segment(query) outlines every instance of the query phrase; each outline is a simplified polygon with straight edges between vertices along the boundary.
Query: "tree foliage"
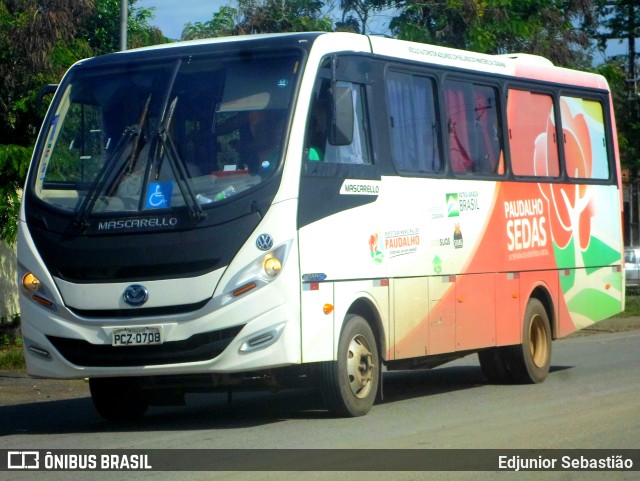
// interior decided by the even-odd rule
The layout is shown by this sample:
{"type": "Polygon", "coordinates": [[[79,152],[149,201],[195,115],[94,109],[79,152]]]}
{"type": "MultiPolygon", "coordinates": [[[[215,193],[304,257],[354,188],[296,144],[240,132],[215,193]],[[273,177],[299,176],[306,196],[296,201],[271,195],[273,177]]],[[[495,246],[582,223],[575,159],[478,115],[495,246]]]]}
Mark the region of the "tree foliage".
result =
{"type": "Polygon", "coordinates": [[[221,6],[218,12],[214,12],[212,19],[206,22],[186,23],[183,29],[181,39],[188,40],[226,36],[234,34],[239,16],[238,10],[229,6],[221,6]]]}
{"type": "Polygon", "coordinates": [[[331,18],[323,13],[323,2],[319,0],[237,0],[237,8],[223,6],[215,13],[210,21],[202,23],[186,24],[182,34],[182,40],[232,35],[313,31],[331,31],[333,27],[333,22],[331,18]]]}
{"type": "MultiPolygon", "coordinates": [[[[68,67],[79,59],[119,49],[119,0],[0,0],[0,108],[0,238],[13,243],[16,235],[16,222],[19,205],[19,193],[25,178],[35,137],[44,112],[38,111],[35,100],[41,87],[48,83],[57,83],[68,67]]],[[[134,8],[135,0],[129,0],[131,43],[139,46],[165,41],[158,29],[147,24],[152,14],[151,10],[134,8]]]]}
{"type": "Polygon", "coordinates": [[[384,9],[388,3],[386,0],[340,0],[340,8],[342,11],[342,18],[340,22],[336,22],[336,28],[340,30],[351,31],[364,34],[368,33],[367,28],[371,15],[384,9]]]}
{"type": "Polygon", "coordinates": [[[613,39],[621,42],[625,39],[640,37],[640,4],[635,0],[618,0],[614,1],[606,0],[595,0],[595,5],[597,14],[600,20],[597,24],[598,28],[591,31],[592,36],[598,41],[601,49],[605,48],[608,41],[613,39]]]}
{"type": "MultiPolygon", "coordinates": [[[[94,56],[117,51],[120,47],[120,0],[94,0],[95,4],[93,12],[81,26],[80,37],[88,43],[94,56]]],[[[154,17],[153,9],[134,6],[137,0],[128,0],[127,40],[128,48],[134,48],[168,42],[157,27],[153,27],[149,23],[154,17]]]]}
{"type": "Polygon", "coordinates": [[[637,64],[637,53],[635,47],[635,39],[640,37],[640,4],[635,0],[620,0],[614,1],[596,0],[596,12],[598,16],[597,28],[591,29],[591,36],[597,41],[601,51],[605,52],[606,47],[612,40],[627,44],[628,54],[610,57],[605,64],[600,66],[597,70],[608,79],[612,92],[618,130],[618,137],[621,159],[624,166],[631,168],[636,177],[640,171],[640,87],[639,70],[637,64]]]}
{"type": "Polygon", "coordinates": [[[493,54],[512,52],[523,52],[545,56],[557,64],[567,66],[585,66],[587,58],[584,52],[589,48],[589,39],[584,29],[593,22],[593,6],[589,0],[392,0],[391,4],[400,12],[390,23],[390,30],[397,38],[493,54]]]}

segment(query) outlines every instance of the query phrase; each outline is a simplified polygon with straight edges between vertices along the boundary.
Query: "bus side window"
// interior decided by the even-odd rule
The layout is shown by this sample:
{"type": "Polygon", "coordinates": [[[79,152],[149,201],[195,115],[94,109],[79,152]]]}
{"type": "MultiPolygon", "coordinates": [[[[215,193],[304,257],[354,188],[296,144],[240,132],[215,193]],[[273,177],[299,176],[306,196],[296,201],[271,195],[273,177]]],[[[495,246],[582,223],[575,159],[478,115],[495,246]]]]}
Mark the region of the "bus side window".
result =
{"type": "Polygon", "coordinates": [[[447,105],[447,128],[449,139],[449,155],[452,168],[455,173],[463,173],[472,172],[474,161],[471,155],[469,129],[468,123],[467,104],[465,97],[464,85],[460,82],[448,82],[445,93],[447,105]]]}
{"type": "Polygon", "coordinates": [[[560,105],[564,142],[564,147],[567,171],[570,178],[581,179],[609,179],[609,173],[607,149],[605,134],[603,108],[600,102],[573,97],[562,96],[560,101],[560,105]]]}
{"type": "Polygon", "coordinates": [[[438,138],[438,130],[433,82],[430,78],[405,73],[388,72],[386,83],[388,100],[393,154],[394,163],[400,172],[417,173],[433,173],[442,171],[442,163],[438,138]]]}
{"type": "Polygon", "coordinates": [[[486,174],[504,174],[503,149],[498,109],[497,90],[492,87],[457,81],[448,81],[445,88],[445,96],[447,104],[447,126],[449,142],[449,154],[453,172],[457,174],[477,173],[486,174]]]}
{"type": "Polygon", "coordinates": [[[477,170],[484,173],[494,173],[503,174],[504,170],[503,151],[501,137],[501,129],[499,118],[496,89],[492,88],[494,87],[474,85],[474,107],[476,134],[478,138],[478,149],[477,158],[480,163],[477,170]]]}
{"type": "Polygon", "coordinates": [[[507,118],[512,172],[518,176],[559,177],[560,172],[558,150],[553,99],[550,95],[511,88],[508,92],[507,111],[507,118]]]}
{"type": "Polygon", "coordinates": [[[341,81],[337,82],[337,86],[351,89],[354,111],[354,120],[353,139],[351,144],[337,146],[330,143],[328,139],[328,130],[331,119],[331,88],[329,79],[322,79],[315,90],[315,94],[311,104],[307,127],[307,131],[305,143],[305,160],[313,162],[321,161],[325,162],[351,164],[371,164],[370,142],[368,129],[365,90],[364,86],[359,84],[341,81]]]}

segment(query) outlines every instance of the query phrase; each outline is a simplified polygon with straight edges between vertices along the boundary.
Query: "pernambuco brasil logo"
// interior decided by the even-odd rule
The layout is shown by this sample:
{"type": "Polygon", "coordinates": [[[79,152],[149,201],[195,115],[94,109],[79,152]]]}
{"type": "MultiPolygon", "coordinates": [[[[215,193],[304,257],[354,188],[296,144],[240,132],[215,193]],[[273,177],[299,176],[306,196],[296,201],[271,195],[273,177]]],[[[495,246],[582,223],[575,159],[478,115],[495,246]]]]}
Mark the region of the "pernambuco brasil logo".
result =
{"type": "Polygon", "coordinates": [[[446,193],[447,216],[450,217],[459,217],[459,202],[457,193],[446,193]]]}

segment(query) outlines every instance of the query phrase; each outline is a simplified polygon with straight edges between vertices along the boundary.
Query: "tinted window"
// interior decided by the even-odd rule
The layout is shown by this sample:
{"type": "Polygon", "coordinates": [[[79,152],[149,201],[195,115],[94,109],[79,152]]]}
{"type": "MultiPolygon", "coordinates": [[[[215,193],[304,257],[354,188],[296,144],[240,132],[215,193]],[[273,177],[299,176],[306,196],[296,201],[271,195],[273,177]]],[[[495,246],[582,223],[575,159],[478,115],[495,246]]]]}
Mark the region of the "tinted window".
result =
{"type": "Polygon", "coordinates": [[[558,177],[560,173],[553,99],[550,95],[520,90],[511,89],[508,94],[507,109],[507,117],[512,170],[515,175],[528,176],[558,177]]]}
{"type": "Polygon", "coordinates": [[[344,81],[337,81],[337,87],[347,88],[351,91],[354,113],[353,138],[351,143],[347,145],[331,145],[328,135],[332,114],[331,82],[327,79],[319,79],[315,88],[309,115],[305,145],[305,161],[350,164],[371,164],[371,154],[366,103],[366,90],[363,85],[344,81]]]}
{"type": "Polygon", "coordinates": [[[562,96],[560,102],[565,154],[567,173],[570,177],[578,179],[609,179],[609,168],[604,123],[604,118],[602,106],[599,102],[579,98],[562,96]]]}
{"type": "Polygon", "coordinates": [[[479,173],[486,174],[504,173],[503,151],[496,89],[492,87],[458,81],[448,81],[445,86],[445,90],[448,138],[449,142],[449,153],[452,170],[457,174],[479,173]]]}
{"type": "Polygon", "coordinates": [[[388,72],[386,83],[389,109],[393,159],[397,169],[402,172],[429,173],[442,171],[442,162],[437,134],[438,128],[434,96],[434,85],[431,79],[424,77],[410,74],[395,72],[388,72]]]}

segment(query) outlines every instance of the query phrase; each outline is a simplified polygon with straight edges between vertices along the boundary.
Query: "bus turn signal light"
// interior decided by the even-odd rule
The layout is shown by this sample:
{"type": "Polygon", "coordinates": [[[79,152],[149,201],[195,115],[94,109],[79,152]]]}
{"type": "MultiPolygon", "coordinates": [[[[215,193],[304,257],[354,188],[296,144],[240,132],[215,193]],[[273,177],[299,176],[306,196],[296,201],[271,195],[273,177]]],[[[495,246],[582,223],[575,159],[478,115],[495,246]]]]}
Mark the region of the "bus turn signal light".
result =
{"type": "Polygon", "coordinates": [[[37,291],[40,285],[40,280],[36,276],[29,272],[23,276],[22,283],[23,287],[27,290],[33,292],[37,291]]]}
{"type": "Polygon", "coordinates": [[[233,296],[236,297],[240,296],[253,289],[257,287],[257,285],[254,281],[244,285],[240,287],[232,292],[233,296]]]}
{"type": "Polygon", "coordinates": [[[323,309],[324,314],[328,315],[329,314],[333,312],[334,308],[335,307],[331,304],[324,304],[323,309]]]}
{"type": "Polygon", "coordinates": [[[41,296],[37,295],[33,295],[32,299],[47,308],[52,309],[53,309],[54,305],[51,301],[41,296]]]}

